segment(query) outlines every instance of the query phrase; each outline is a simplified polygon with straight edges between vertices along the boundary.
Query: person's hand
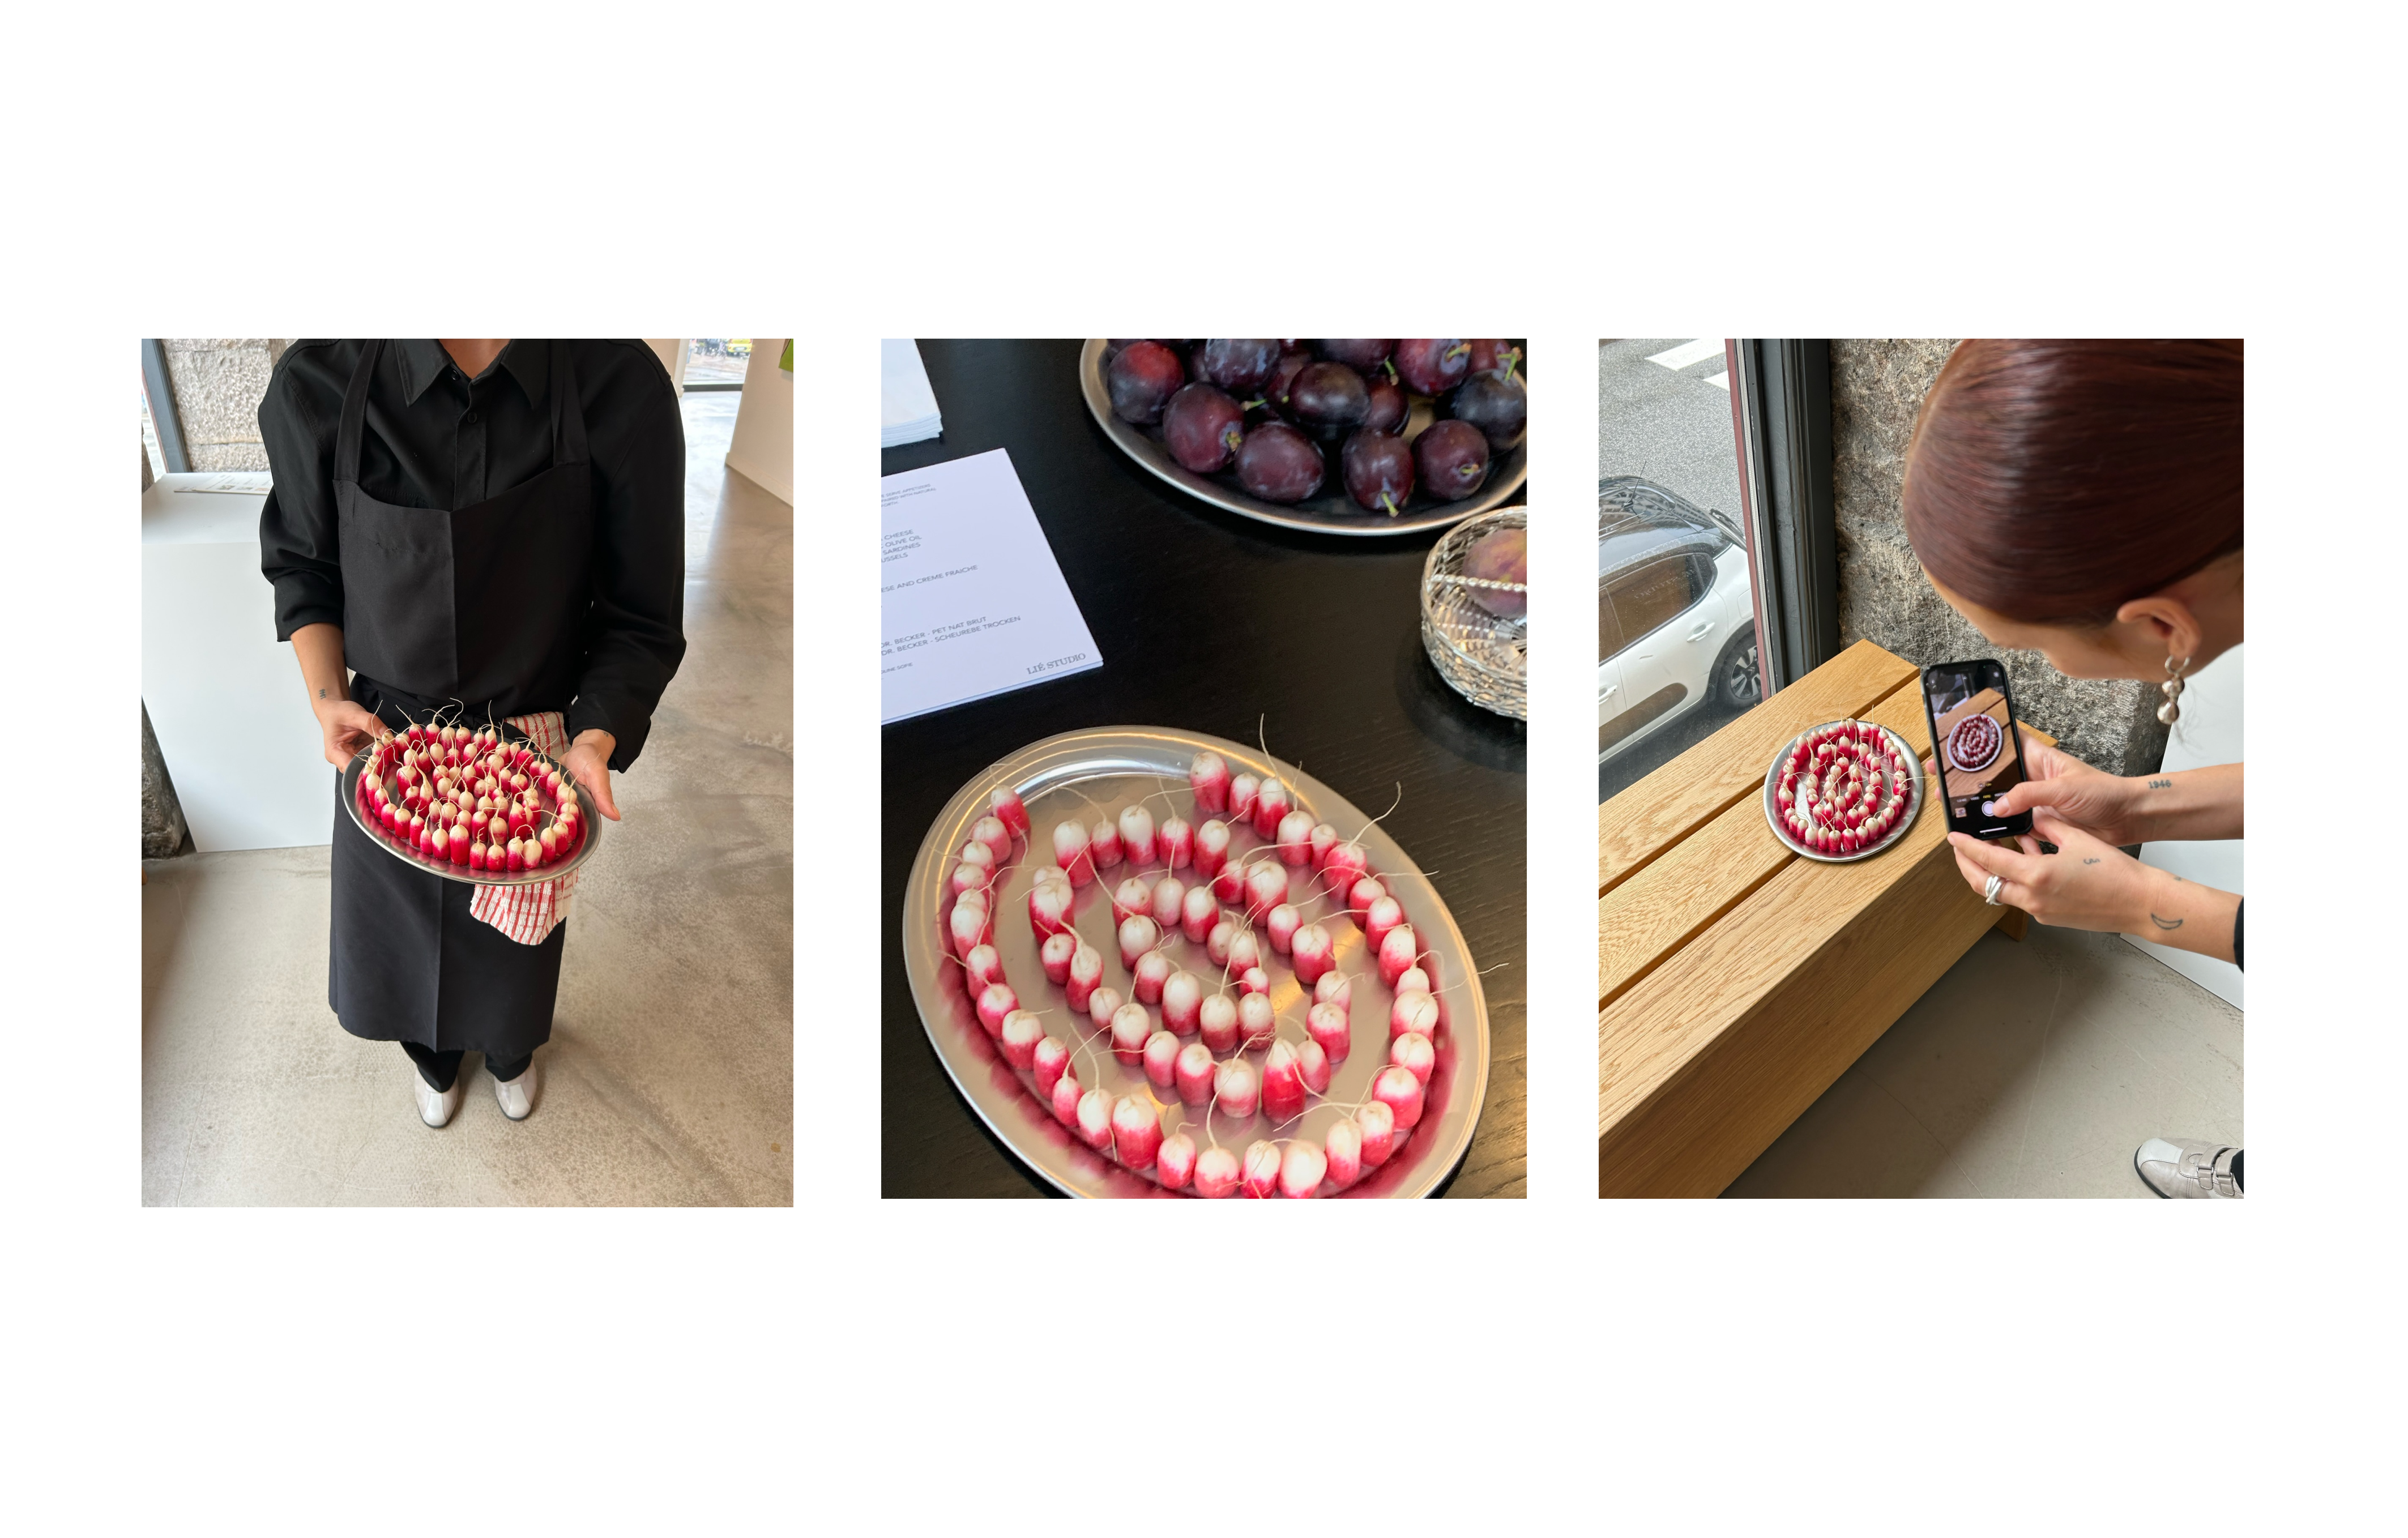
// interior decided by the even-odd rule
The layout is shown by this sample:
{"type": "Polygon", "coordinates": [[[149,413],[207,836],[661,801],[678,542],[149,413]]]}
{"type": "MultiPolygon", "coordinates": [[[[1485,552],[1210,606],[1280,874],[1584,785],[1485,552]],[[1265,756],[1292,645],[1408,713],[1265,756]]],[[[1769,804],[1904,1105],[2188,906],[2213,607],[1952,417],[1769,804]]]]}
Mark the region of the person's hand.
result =
{"type": "Polygon", "coordinates": [[[390,729],[372,712],[349,699],[330,699],[314,707],[321,726],[325,760],[338,769],[344,769],[365,745],[393,735],[390,729]]]}
{"type": "Polygon", "coordinates": [[[621,820],[610,790],[609,760],[615,749],[615,736],[599,728],[590,728],[580,733],[562,758],[563,767],[579,785],[582,786],[593,798],[598,810],[612,821],[621,820]]]}
{"type": "Polygon", "coordinates": [[[2143,923],[2160,874],[2044,808],[2034,815],[2036,833],[2057,846],[2057,855],[2044,855],[2033,835],[2020,836],[2021,853],[2000,841],[1983,841],[1959,832],[1948,835],[1960,872],[1976,892],[1984,892],[1992,874],[2004,878],[1998,900],[2022,909],[2045,925],[2114,933],[2145,932],[2143,923]]]}
{"type": "Polygon", "coordinates": [[[2113,847],[2148,841],[2140,813],[2138,782],[2108,774],[2057,748],[2039,743],[2018,726],[2027,778],[1995,799],[1995,812],[2003,817],[2047,807],[2061,821],[2113,847]]]}

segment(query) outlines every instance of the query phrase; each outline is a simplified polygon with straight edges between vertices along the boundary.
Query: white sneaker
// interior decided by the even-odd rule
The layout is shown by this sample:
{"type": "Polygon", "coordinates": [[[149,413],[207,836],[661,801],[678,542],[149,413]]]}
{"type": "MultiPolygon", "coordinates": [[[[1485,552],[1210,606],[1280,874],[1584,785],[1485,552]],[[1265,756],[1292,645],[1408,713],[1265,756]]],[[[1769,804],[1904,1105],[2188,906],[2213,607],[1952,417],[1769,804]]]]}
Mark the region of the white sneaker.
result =
{"type": "Polygon", "coordinates": [[[531,1114],[538,1085],[539,1067],[532,1062],[518,1078],[507,1082],[496,1080],[494,1086],[497,1102],[506,1117],[514,1121],[523,1120],[531,1114]]]}
{"type": "Polygon", "coordinates": [[[446,1126],[460,1104],[464,1094],[463,1086],[456,1081],[451,1090],[439,1092],[431,1087],[413,1066],[410,1074],[420,1115],[426,1126],[437,1128],[446,1126]]]}
{"type": "Polygon", "coordinates": [[[2210,1142],[2178,1141],[2152,1138],[2140,1146],[2135,1155],[2135,1169],[2142,1178],[2162,1198],[2241,1199],[2243,1193],[2234,1170],[2234,1161],[2243,1149],[2210,1142]]]}

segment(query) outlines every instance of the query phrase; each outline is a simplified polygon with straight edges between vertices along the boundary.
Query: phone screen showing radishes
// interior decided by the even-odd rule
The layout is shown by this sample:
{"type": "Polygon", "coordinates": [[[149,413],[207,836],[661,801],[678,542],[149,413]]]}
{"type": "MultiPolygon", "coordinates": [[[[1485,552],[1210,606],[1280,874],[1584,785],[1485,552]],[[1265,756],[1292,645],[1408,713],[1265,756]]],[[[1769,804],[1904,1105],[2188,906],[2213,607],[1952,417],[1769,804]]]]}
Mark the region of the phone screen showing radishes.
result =
{"type": "Polygon", "coordinates": [[[1995,831],[2004,828],[2005,819],[1993,812],[1994,798],[2025,777],[2016,742],[2003,667],[1993,661],[1927,668],[1925,687],[1940,768],[1944,774],[1944,798],[1951,825],[1971,825],[1969,831],[1995,831]]]}

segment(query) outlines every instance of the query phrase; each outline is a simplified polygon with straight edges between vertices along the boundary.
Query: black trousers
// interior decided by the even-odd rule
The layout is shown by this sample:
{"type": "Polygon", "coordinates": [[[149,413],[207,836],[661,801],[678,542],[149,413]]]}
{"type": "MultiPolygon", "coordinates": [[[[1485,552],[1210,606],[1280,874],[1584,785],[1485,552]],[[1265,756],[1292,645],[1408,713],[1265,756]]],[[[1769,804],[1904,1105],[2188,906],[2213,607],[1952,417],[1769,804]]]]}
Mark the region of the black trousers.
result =
{"type": "MultiPolygon", "coordinates": [[[[455,1085],[466,1050],[435,1051],[415,1042],[406,1041],[399,1043],[414,1063],[423,1080],[440,1094],[450,1091],[455,1085]]],[[[509,1082],[523,1074],[531,1064],[533,1052],[513,1060],[504,1060],[486,1054],[486,1067],[497,1081],[509,1082]]]]}

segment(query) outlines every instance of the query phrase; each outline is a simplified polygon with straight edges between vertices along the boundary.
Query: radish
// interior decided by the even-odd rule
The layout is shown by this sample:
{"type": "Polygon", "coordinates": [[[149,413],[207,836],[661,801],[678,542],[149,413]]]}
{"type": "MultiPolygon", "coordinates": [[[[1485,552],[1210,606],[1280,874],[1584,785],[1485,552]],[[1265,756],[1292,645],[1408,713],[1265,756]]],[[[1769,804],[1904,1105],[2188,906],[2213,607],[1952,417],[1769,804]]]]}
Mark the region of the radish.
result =
{"type": "Polygon", "coordinates": [[[1158,834],[1158,847],[1162,863],[1172,871],[1187,868],[1192,864],[1195,847],[1195,829],[1183,819],[1174,814],[1163,820],[1158,834]]]}
{"type": "Polygon", "coordinates": [[[1340,1120],[1328,1128],[1324,1147],[1329,1183],[1340,1189],[1352,1185],[1360,1178],[1363,1167],[1361,1132],[1353,1120],[1340,1120]]]}
{"type": "Polygon", "coordinates": [[[1226,863],[1231,842],[1231,831],[1226,824],[1213,820],[1205,822],[1197,831],[1194,838],[1193,865],[1199,878],[1209,880],[1216,876],[1226,863]]]}
{"type": "Polygon", "coordinates": [[[1434,1041],[1439,1022],[1438,1007],[1433,998],[1426,992],[1397,994],[1392,1008],[1390,1027],[1392,1042],[1408,1034],[1417,1034],[1434,1041]]]}
{"type": "Polygon", "coordinates": [[[1217,1073],[1217,1066],[1211,1048],[1201,1042],[1188,1043],[1181,1049],[1174,1061],[1174,1076],[1177,1092],[1183,1102],[1191,1106],[1202,1105],[1211,1098],[1217,1073]]]}
{"type": "Polygon", "coordinates": [[[1198,1026],[1201,1035],[1201,1043],[1212,1054],[1226,1053],[1235,1047],[1238,1039],[1239,1018],[1237,1003],[1225,993],[1206,996],[1199,1008],[1198,1026]]]}
{"type": "Polygon", "coordinates": [[[1163,991],[1175,969],[1168,956],[1157,949],[1149,951],[1140,956],[1133,970],[1133,992],[1140,1002],[1157,1005],[1162,1001],[1163,991]]]}
{"type": "Polygon", "coordinates": [[[1101,954],[1082,940],[1074,952],[1066,985],[1068,1002],[1073,1009],[1085,1009],[1089,997],[1099,984],[1102,975],[1103,960],[1101,954]]]}
{"type": "Polygon", "coordinates": [[[1312,826],[1309,830],[1306,839],[1310,865],[1316,873],[1325,871],[1329,852],[1340,843],[1336,830],[1330,824],[1323,823],[1312,826]]]}
{"type": "Polygon", "coordinates": [[[1246,917],[1253,922],[1260,922],[1269,910],[1287,901],[1289,883],[1286,869],[1268,857],[1257,861],[1248,870],[1244,885],[1246,917]]]}
{"type": "Polygon", "coordinates": [[[472,844],[469,854],[469,864],[473,871],[485,869],[485,845],[480,841],[472,844]]]}
{"type": "Polygon", "coordinates": [[[1283,863],[1292,868],[1306,867],[1312,859],[1312,842],[1313,825],[1309,814],[1301,811],[1293,811],[1283,817],[1277,826],[1277,855],[1283,863]]]}
{"type": "Polygon", "coordinates": [[[1138,867],[1152,867],[1157,862],[1157,854],[1154,821],[1150,811],[1141,805],[1133,805],[1122,811],[1118,820],[1118,838],[1127,859],[1138,867]]]}
{"type": "Polygon", "coordinates": [[[1263,959],[1259,940],[1252,931],[1240,927],[1232,934],[1226,948],[1229,967],[1240,972],[1260,967],[1263,959]]]}
{"type": "Polygon", "coordinates": [[[1258,1050],[1270,1045],[1275,1039],[1277,1023],[1275,1012],[1267,995],[1258,991],[1241,994],[1238,1001],[1237,1012],[1244,1050],[1258,1050]]]}
{"type": "Polygon", "coordinates": [[[1111,1115],[1117,1099],[1099,1087],[1086,1089],[1079,1099],[1076,1109],[1076,1129],[1080,1139],[1092,1148],[1101,1151],[1109,1145],[1111,1138],[1111,1115]]]}
{"type": "Polygon", "coordinates": [[[1182,970],[1172,974],[1165,983],[1159,998],[1165,1027],[1178,1036],[1193,1035],[1198,1029],[1200,1011],[1204,996],[1202,981],[1195,975],[1182,970]]]}
{"type": "Polygon", "coordinates": [[[1047,1035],[1033,1047],[1031,1063],[1041,1098],[1050,1098],[1056,1083],[1069,1067],[1070,1048],[1058,1038],[1047,1035]]]}
{"type": "Polygon", "coordinates": [[[1190,765],[1189,780],[1197,812],[1204,815],[1217,817],[1228,810],[1231,785],[1230,770],[1225,759],[1216,753],[1206,751],[1197,755],[1190,765]]]}
{"type": "Polygon", "coordinates": [[[1435,1054],[1429,1039],[1416,1032],[1396,1037],[1392,1042],[1390,1056],[1391,1066],[1406,1069],[1421,1085],[1426,1087],[1435,1067],[1435,1054]]]}
{"type": "Polygon", "coordinates": [[[1261,782],[1257,777],[1250,773],[1238,774],[1230,783],[1226,809],[1232,821],[1250,822],[1253,816],[1261,782]]]}
{"type": "Polygon", "coordinates": [[[1000,819],[991,816],[979,818],[973,826],[970,836],[972,841],[985,847],[993,856],[994,863],[998,867],[1009,864],[1012,854],[1012,835],[1000,819]]]}
{"type": "MultiPolygon", "coordinates": [[[[949,919],[949,930],[954,956],[962,958],[971,950],[992,940],[993,928],[991,918],[982,903],[973,901],[974,894],[966,894],[955,901],[949,919]]],[[[513,837],[508,846],[509,869],[518,870],[523,865],[523,841],[513,837]]]]}
{"type": "Polygon", "coordinates": [[[1149,1080],[1157,1089],[1171,1089],[1176,1079],[1176,1063],[1182,1050],[1182,1044],[1173,1033],[1167,1029],[1157,1029],[1147,1037],[1142,1051],[1143,1067],[1149,1080]]]}
{"type": "Polygon", "coordinates": [[[1268,975],[1260,966],[1246,969],[1240,976],[1241,1015],[1244,998],[1268,995],[1270,985],[1268,975]]]}
{"type": "Polygon", "coordinates": [[[1009,786],[997,788],[992,795],[991,803],[993,813],[1014,837],[1025,838],[1030,830],[1030,822],[1025,804],[1016,790],[1009,786]]]}
{"type": "Polygon", "coordinates": [[[1338,1063],[1345,1060],[1351,1042],[1351,1033],[1345,1013],[1329,1004],[1314,1004],[1308,1013],[1307,1029],[1310,1040],[1323,1051],[1330,1062],[1338,1063]]]}
{"type": "Polygon", "coordinates": [[[1073,904],[1072,888],[1066,876],[1054,867],[1047,870],[1062,879],[1055,885],[1041,881],[1029,891],[1027,904],[1031,923],[1038,934],[1050,936],[1068,929],[1073,904]]]}
{"type": "Polygon", "coordinates": [[[1160,941],[1160,931],[1151,917],[1140,915],[1122,920],[1117,934],[1119,949],[1125,966],[1134,967],[1138,957],[1155,947],[1160,941]]]}
{"type": "Polygon", "coordinates": [[[1240,1179],[1240,1167],[1237,1156],[1224,1148],[1215,1146],[1207,1148],[1197,1156],[1192,1177],[1193,1187],[1199,1197],[1213,1199],[1226,1198],[1237,1189],[1240,1179]]]}
{"type": "Polygon", "coordinates": [[[1370,911],[1386,893],[1385,886],[1375,878],[1367,874],[1357,878],[1348,891],[1347,904],[1349,915],[1358,928],[1368,930],[1370,911]]]}
{"type": "Polygon", "coordinates": [[[1234,905],[1245,900],[1248,870],[1240,859],[1232,857],[1224,862],[1211,879],[1211,889],[1218,901],[1234,905]]]}
{"type": "Polygon", "coordinates": [[[1134,1095],[1122,1098],[1115,1105],[1111,1117],[1113,1151],[1127,1169],[1141,1170],[1154,1165],[1163,1140],[1158,1111],[1145,1099],[1134,1095]]]}
{"type": "Polygon", "coordinates": [[[1214,1096],[1217,1108],[1225,1114],[1242,1119],[1253,1115],[1257,1106],[1260,1089],[1258,1077],[1254,1068],[1242,1058],[1232,1058],[1219,1063],[1215,1072],[1214,1096]]]}
{"type": "Polygon", "coordinates": [[[979,1021],[991,1037],[998,1036],[1004,1017],[1019,1008],[1019,1003],[1009,984],[997,983],[982,991],[976,1002],[976,1012],[979,1021]]]}
{"type": "Polygon", "coordinates": [[[1005,1059],[1015,1069],[1029,1069],[1033,1067],[1035,1049],[1045,1037],[1041,1022],[1034,1013],[1023,1009],[1014,1011],[1005,1018],[998,1039],[1005,1059]]]}
{"type": "MultiPolygon", "coordinates": [[[[1040,965],[1049,983],[1057,985],[1067,985],[1071,962],[1081,942],[1073,932],[1058,931],[1048,936],[1039,948],[1040,965]]],[[[992,952],[992,947],[982,946],[979,950],[992,952]]]]}
{"type": "Polygon", "coordinates": [[[1056,865],[1063,870],[1073,887],[1082,889],[1096,879],[1096,868],[1087,830],[1075,822],[1064,822],[1054,830],[1053,839],[1056,865]]]}
{"type": "Polygon", "coordinates": [[[1189,941],[1200,942],[1207,940],[1219,914],[1218,903],[1208,885],[1197,885],[1185,889],[1182,904],[1181,929],[1189,941]]]}
{"type": "Polygon", "coordinates": [[[1335,1007],[1341,1021],[1349,1016],[1351,1009],[1351,981],[1343,974],[1333,970],[1324,974],[1313,985],[1313,997],[1316,1004],[1326,1004],[1335,1007]]]}
{"type": "Polygon", "coordinates": [[[1106,819],[1096,823],[1089,834],[1089,852],[1095,870],[1099,872],[1118,867],[1125,857],[1125,852],[1117,826],[1112,821],[1106,819]]]}
{"type": "Polygon", "coordinates": [[[1393,896],[1383,895],[1372,902],[1366,912],[1363,927],[1369,945],[1376,953],[1391,931],[1405,921],[1401,905],[1393,896]]]}
{"type": "Polygon", "coordinates": [[[1378,957],[1379,971],[1383,984],[1392,986],[1404,971],[1414,966],[1418,956],[1417,939],[1411,925],[1401,923],[1389,930],[1379,945],[1378,957]]]}
{"type": "Polygon", "coordinates": [[[1098,986],[1090,993],[1086,1008],[1089,1019],[1096,1032],[1108,1032],[1114,1018],[1125,1001],[1118,990],[1110,986],[1098,986]]]}
{"type": "Polygon", "coordinates": [[[1334,965],[1334,941],[1321,924],[1306,924],[1296,930],[1291,940],[1290,948],[1295,973],[1300,984],[1316,985],[1334,965]]]}
{"type": "Polygon", "coordinates": [[[1199,1156],[1192,1139],[1182,1131],[1163,1140],[1155,1155],[1156,1179],[1165,1189],[1177,1191],[1187,1187],[1195,1174],[1199,1156]]]}
{"type": "Polygon", "coordinates": [[[1277,1189],[1283,1163],[1283,1156],[1277,1145],[1267,1140],[1257,1140],[1247,1148],[1242,1159],[1242,1189],[1247,1197],[1266,1200],[1277,1189]]]}
{"type": "Polygon", "coordinates": [[[1404,1068],[1393,1065],[1382,1071],[1373,1082],[1371,1093],[1374,1100],[1386,1106],[1392,1114],[1397,1130],[1410,1130],[1418,1123],[1424,1109],[1424,1093],[1421,1081],[1404,1068]]]}
{"type": "Polygon", "coordinates": [[[1361,1161],[1367,1166],[1377,1168],[1384,1163],[1393,1152],[1396,1123],[1394,1113],[1389,1105],[1374,1099],[1358,1108],[1353,1119],[1357,1129],[1361,1161]]]}
{"type": "Polygon", "coordinates": [[[1394,994],[1400,995],[1413,992],[1433,993],[1434,989],[1429,976],[1422,966],[1417,965],[1409,969],[1399,976],[1392,990],[1394,994]]]}
{"type": "Polygon", "coordinates": [[[1151,915],[1160,929],[1166,933],[1182,926],[1187,891],[1185,884],[1175,877],[1166,876],[1154,884],[1151,897],[1151,915]]]}
{"type": "Polygon", "coordinates": [[[1282,781],[1274,777],[1265,779],[1258,789],[1251,820],[1257,835],[1266,840],[1276,840],[1281,823],[1294,808],[1291,793],[1282,781]]]}
{"type": "Polygon", "coordinates": [[[1332,1080],[1332,1062],[1326,1050],[1317,1042],[1308,1040],[1295,1047],[1299,1075],[1306,1089],[1317,1095],[1326,1095],[1332,1080]]]}
{"type": "Polygon", "coordinates": [[[1276,1041],[1270,1047],[1263,1067],[1260,1094],[1262,1108],[1275,1124],[1283,1124],[1299,1115],[1305,1103],[1306,1090],[1294,1047],[1286,1041],[1276,1041]]]}
{"type": "Polygon", "coordinates": [[[1283,1156],[1279,1176],[1279,1188],[1283,1197],[1298,1200],[1309,1199],[1316,1195],[1326,1172],[1327,1165],[1322,1151],[1311,1142],[1297,1141],[1290,1143],[1283,1156]]]}
{"type": "Polygon", "coordinates": [[[1111,902],[1114,922],[1118,924],[1133,916],[1148,913],[1151,910],[1152,897],[1151,887],[1142,878],[1133,876],[1122,882],[1112,894],[1111,902]]]}
{"type": "Polygon", "coordinates": [[[1266,919],[1266,927],[1274,952],[1283,956],[1291,954],[1293,938],[1302,922],[1301,913],[1291,903],[1283,902],[1269,911],[1266,919]]]}

